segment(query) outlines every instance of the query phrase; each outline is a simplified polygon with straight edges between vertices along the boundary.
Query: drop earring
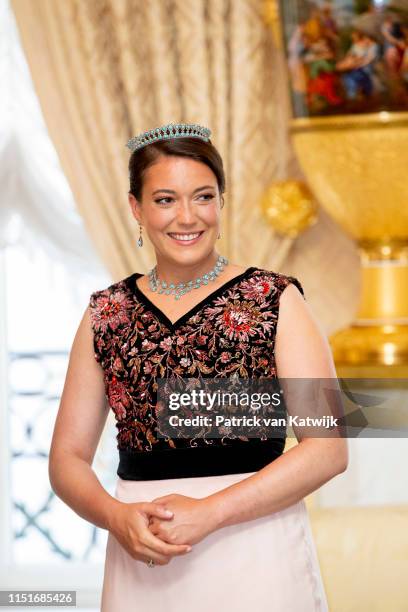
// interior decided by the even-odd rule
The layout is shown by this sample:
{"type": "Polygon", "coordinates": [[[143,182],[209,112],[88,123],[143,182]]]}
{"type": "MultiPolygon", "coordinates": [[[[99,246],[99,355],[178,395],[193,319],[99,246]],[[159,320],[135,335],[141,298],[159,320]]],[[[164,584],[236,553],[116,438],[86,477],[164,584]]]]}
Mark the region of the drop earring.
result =
{"type": "Polygon", "coordinates": [[[139,225],[140,231],[139,240],[138,238],[137,245],[138,247],[142,247],[143,246],[142,229],[142,225],[139,225]]]}
{"type": "MultiPolygon", "coordinates": [[[[222,196],[221,205],[221,210],[224,206],[225,202],[224,203],[224,199],[222,196]]],[[[221,238],[221,234],[219,232],[217,239],[220,239],[221,238]]]]}

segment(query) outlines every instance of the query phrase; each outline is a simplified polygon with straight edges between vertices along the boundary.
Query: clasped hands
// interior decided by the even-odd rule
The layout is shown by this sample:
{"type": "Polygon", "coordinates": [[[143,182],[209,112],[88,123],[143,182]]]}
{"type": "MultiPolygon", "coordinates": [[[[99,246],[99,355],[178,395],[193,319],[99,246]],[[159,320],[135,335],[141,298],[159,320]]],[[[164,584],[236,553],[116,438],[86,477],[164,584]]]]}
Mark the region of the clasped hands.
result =
{"type": "Polygon", "coordinates": [[[141,502],[131,503],[119,502],[115,512],[110,514],[111,519],[109,528],[119,543],[133,558],[147,563],[151,560],[157,565],[166,565],[175,555],[183,555],[192,551],[192,546],[200,541],[207,535],[218,528],[217,515],[215,511],[215,501],[212,496],[197,499],[177,494],[169,494],[155,499],[150,502],[141,502]]]}
{"type": "Polygon", "coordinates": [[[163,505],[165,509],[173,512],[173,517],[169,519],[162,519],[156,516],[150,516],[149,523],[149,529],[153,534],[169,544],[187,544],[192,545],[199,542],[210,533],[216,529],[216,525],[214,517],[214,513],[210,511],[210,507],[209,501],[205,498],[198,499],[178,494],[171,494],[153,499],[152,503],[163,505]]]}

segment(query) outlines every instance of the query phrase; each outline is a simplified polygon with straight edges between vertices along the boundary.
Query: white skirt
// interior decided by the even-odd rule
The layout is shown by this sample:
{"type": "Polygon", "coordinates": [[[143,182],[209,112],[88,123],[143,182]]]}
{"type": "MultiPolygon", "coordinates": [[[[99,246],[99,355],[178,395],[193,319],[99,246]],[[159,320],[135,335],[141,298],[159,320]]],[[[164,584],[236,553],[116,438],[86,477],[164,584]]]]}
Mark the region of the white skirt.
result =
{"type": "MultiPolygon", "coordinates": [[[[143,562],[132,558],[110,532],[108,536],[101,606],[101,612],[201,612],[212,610],[226,612],[293,612],[328,612],[328,607],[316,551],[305,503],[303,499],[284,510],[253,520],[221,528],[193,546],[193,550],[187,554],[173,557],[167,565],[150,568],[143,562]]],[[[143,481],[124,480],[118,477],[115,498],[126,503],[150,501],[157,497],[173,493],[199,498],[209,495],[251,476],[252,472],[244,474],[143,481]]]]}

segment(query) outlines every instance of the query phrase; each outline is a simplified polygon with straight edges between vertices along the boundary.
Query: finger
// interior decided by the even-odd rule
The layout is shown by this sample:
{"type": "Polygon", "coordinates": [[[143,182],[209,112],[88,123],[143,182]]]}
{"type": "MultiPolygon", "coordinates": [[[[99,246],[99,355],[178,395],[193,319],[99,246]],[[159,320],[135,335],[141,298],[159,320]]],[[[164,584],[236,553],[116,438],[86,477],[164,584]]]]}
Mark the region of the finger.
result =
{"type": "Polygon", "coordinates": [[[154,535],[157,537],[158,537],[163,540],[165,540],[165,538],[161,537],[160,528],[160,526],[156,524],[154,525],[149,525],[149,531],[154,535]]]}
{"type": "Polygon", "coordinates": [[[160,505],[152,502],[144,502],[141,506],[142,511],[148,514],[156,517],[162,519],[172,519],[174,514],[171,510],[167,509],[160,505]]]}
{"type": "Polygon", "coordinates": [[[175,536],[169,535],[159,529],[155,529],[157,530],[150,530],[151,533],[162,541],[168,544],[173,545],[175,544],[175,536]]]}
{"type": "Polygon", "coordinates": [[[142,544],[148,547],[157,553],[166,556],[170,555],[171,556],[184,554],[192,549],[189,544],[171,544],[163,541],[163,540],[151,533],[151,532],[148,528],[141,539],[142,544]]]}
{"type": "MultiPolygon", "coordinates": [[[[148,525],[148,527],[149,531],[161,539],[167,541],[166,537],[163,537],[166,535],[165,526],[169,523],[165,522],[162,522],[156,519],[153,519],[148,525]],[[163,525],[164,527],[164,532],[163,529],[163,525]]],[[[168,542],[171,543],[171,541],[168,542]]]]}
{"type": "Polygon", "coordinates": [[[159,553],[155,550],[148,547],[144,547],[139,550],[139,559],[141,555],[147,563],[151,559],[156,563],[161,564],[165,564],[169,562],[172,558],[176,556],[180,556],[188,554],[191,550],[185,550],[181,552],[164,555],[159,553]]]}

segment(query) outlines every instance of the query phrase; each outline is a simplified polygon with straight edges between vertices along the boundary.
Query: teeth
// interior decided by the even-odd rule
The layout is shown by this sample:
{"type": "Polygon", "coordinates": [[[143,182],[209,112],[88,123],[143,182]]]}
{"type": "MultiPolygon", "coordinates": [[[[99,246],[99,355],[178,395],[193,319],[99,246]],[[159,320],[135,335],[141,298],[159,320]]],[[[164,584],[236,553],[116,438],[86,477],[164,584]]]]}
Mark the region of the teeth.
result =
{"type": "Polygon", "coordinates": [[[194,239],[199,236],[201,232],[194,234],[187,234],[189,235],[183,234],[168,234],[171,236],[179,240],[184,240],[186,241],[194,239]]]}

